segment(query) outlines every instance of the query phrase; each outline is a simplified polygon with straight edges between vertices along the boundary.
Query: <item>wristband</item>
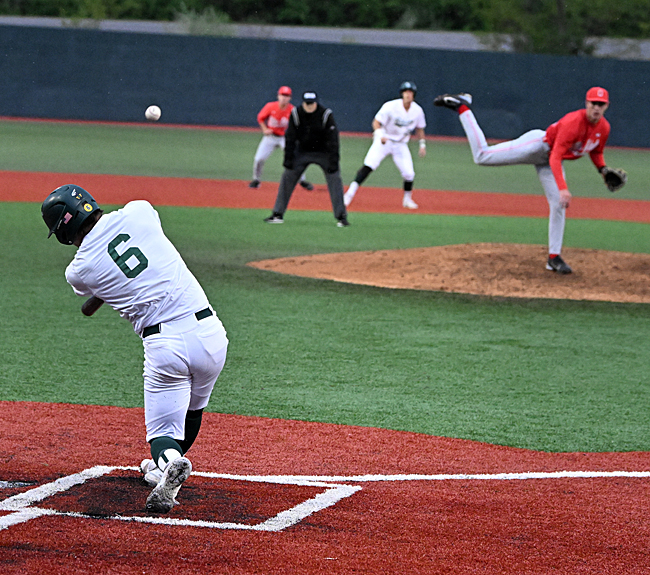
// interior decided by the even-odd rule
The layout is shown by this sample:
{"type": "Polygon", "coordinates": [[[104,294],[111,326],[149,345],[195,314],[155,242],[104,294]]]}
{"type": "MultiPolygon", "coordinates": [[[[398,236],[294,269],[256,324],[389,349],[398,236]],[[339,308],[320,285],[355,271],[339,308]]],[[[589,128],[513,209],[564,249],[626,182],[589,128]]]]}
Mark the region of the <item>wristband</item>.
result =
{"type": "Polygon", "coordinates": [[[419,140],[419,145],[420,149],[422,149],[426,148],[426,141],[424,138],[419,140]]]}

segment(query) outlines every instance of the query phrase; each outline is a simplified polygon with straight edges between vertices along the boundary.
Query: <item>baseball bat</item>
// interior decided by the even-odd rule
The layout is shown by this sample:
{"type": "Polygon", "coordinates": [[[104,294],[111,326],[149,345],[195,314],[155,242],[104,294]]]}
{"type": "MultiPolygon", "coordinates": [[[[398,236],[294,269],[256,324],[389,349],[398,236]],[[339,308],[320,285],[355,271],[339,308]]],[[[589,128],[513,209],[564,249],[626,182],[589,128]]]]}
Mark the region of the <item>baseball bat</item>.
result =
{"type": "Polygon", "coordinates": [[[85,316],[91,316],[104,304],[104,300],[101,299],[94,296],[93,295],[82,304],[81,310],[85,316]]]}

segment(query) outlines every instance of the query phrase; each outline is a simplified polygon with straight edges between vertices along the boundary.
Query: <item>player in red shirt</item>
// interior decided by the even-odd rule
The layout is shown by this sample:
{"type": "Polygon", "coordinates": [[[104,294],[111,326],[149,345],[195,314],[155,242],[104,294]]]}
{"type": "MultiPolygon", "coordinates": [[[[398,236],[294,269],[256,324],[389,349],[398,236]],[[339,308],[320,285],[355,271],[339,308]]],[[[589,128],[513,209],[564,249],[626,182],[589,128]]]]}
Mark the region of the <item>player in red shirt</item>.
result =
{"type": "MultiPolygon", "coordinates": [[[[276,148],[285,149],[285,133],[293,106],[290,102],[292,94],[291,88],[287,86],[280,86],[276,101],[266,103],[257,115],[257,120],[263,133],[263,137],[258,146],[254,157],[253,174],[253,179],[249,184],[249,188],[259,188],[264,164],[276,148]]],[[[313,185],[305,180],[303,174],[300,180],[300,185],[307,190],[313,190],[313,185]]]]}
{"type": "Polygon", "coordinates": [[[592,87],[587,91],[585,108],[567,114],[545,130],[532,130],[513,140],[489,146],[483,133],[469,107],[473,101],[471,95],[463,93],[454,95],[446,94],[436,97],[433,105],[446,107],[458,112],[461,123],[468,139],[475,163],[479,165],[493,166],[531,164],[535,166],[550,207],[549,218],[549,255],[546,268],[561,274],[572,273],[571,269],[561,257],[566,208],[570,206],[571,194],[568,189],[562,164],[562,160],[575,160],[588,154],[601,175],[606,165],[602,154],[610,132],[610,124],[603,116],[609,105],[608,91],[600,87],[592,87]]]}

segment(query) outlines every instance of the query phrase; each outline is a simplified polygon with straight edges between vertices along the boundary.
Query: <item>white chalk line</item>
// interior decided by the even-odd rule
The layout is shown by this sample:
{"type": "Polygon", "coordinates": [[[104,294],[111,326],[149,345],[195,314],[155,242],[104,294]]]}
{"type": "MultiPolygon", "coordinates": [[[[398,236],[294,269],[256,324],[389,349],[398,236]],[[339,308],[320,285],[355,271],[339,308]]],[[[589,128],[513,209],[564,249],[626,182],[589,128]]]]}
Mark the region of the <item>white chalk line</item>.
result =
{"type": "Polygon", "coordinates": [[[327,488],[323,492],[257,525],[182,519],[154,516],[96,516],[73,512],[62,512],[57,510],[32,506],[54,495],[117,470],[128,471],[139,471],[138,467],[111,466],[96,466],[72,475],[67,476],[0,501],[0,511],[14,512],[0,517],[0,530],[40,517],[53,515],[89,519],[105,519],[174,526],[278,532],[298,523],[307,517],[330,506],[362,489],[361,486],[342,484],[349,483],[416,481],[489,480],[504,481],[554,479],[633,478],[650,478],[650,471],[633,472],[627,471],[569,471],[480,474],[413,474],[333,476],[308,476],[292,475],[250,476],[204,472],[192,472],[194,476],[229,480],[327,488]]]}

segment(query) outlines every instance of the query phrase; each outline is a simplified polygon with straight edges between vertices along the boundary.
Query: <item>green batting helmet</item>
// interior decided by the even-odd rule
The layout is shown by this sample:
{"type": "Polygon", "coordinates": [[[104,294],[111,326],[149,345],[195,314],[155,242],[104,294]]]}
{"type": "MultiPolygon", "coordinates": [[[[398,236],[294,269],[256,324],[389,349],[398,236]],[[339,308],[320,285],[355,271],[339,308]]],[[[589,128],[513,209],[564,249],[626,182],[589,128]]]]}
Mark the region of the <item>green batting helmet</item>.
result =
{"type": "Polygon", "coordinates": [[[400,87],[399,91],[400,95],[405,91],[407,90],[411,90],[415,96],[417,92],[417,88],[414,82],[406,81],[400,85],[400,87]]]}
{"type": "Polygon", "coordinates": [[[88,217],[100,209],[94,198],[85,190],[79,186],[73,185],[64,185],[52,191],[42,204],[42,216],[50,232],[48,238],[54,233],[59,242],[66,245],[71,245],[81,227],[88,217]]]}

